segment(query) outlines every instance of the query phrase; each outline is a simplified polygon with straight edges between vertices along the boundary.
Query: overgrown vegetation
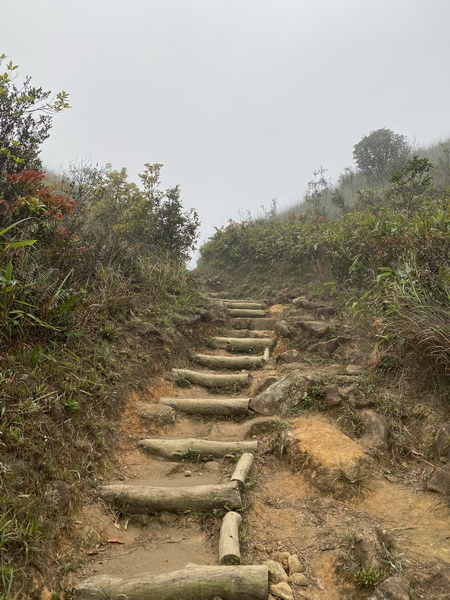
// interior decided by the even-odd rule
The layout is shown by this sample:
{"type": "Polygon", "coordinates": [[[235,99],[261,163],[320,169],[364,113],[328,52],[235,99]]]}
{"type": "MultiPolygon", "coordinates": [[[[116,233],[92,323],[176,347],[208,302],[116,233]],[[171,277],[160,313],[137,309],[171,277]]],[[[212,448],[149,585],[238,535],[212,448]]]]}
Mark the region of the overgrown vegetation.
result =
{"type": "Polygon", "coordinates": [[[180,354],[182,330],[191,326],[185,316],[205,304],[184,264],[196,240],[198,224],[197,213],[183,211],[178,185],[163,192],[159,180],[161,164],[145,164],[139,185],[129,181],[126,170],[82,164],[73,166],[61,177],[45,175],[39,155],[42,142],[48,137],[53,115],[69,107],[67,94],[63,91],[50,100],[50,93],[32,85],[29,77],[20,84],[16,65],[9,62],[0,77],[0,381],[1,390],[0,421],[0,563],[0,599],[29,596],[35,578],[38,584],[45,577],[58,581],[58,565],[49,562],[58,550],[55,532],[60,540],[69,532],[66,512],[89,483],[95,484],[97,464],[107,448],[110,418],[119,413],[122,372],[130,377],[136,362],[145,375],[155,371],[157,364],[148,364],[153,348],[158,349],[158,364],[176,348],[180,354]]]}
{"type": "MultiPolygon", "coordinates": [[[[286,288],[308,287],[312,293],[340,296],[353,314],[361,316],[387,350],[396,354],[396,363],[419,363],[422,371],[440,380],[450,370],[450,209],[449,166],[443,145],[435,162],[418,154],[410,157],[410,147],[405,139],[384,129],[364,138],[364,148],[371,142],[375,144],[372,154],[365,155],[364,170],[374,167],[373,178],[379,185],[363,189],[354,187],[350,202],[347,195],[350,179],[367,182],[367,172],[345,172],[334,187],[327,182],[323,168],[317,171],[305,197],[302,213],[279,215],[273,210],[263,218],[232,223],[221,229],[202,247],[198,271],[206,276],[219,272],[234,290],[240,285],[243,292],[269,295],[286,288]],[[380,136],[385,143],[389,137],[395,151],[384,166],[377,151],[380,136]],[[326,202],[330,197],[342,214],[333,218],[326,202]],[[244,288],[250,272],[253,287],[244,288]],[[403,166],[395,173],[390,172],[394,164],[403,166]],[[382,180],[382,173],[389,173],[389,180],[382,180]]],[[[360,143],[355,146],[355,153],[360,150],[360,143]]]]}

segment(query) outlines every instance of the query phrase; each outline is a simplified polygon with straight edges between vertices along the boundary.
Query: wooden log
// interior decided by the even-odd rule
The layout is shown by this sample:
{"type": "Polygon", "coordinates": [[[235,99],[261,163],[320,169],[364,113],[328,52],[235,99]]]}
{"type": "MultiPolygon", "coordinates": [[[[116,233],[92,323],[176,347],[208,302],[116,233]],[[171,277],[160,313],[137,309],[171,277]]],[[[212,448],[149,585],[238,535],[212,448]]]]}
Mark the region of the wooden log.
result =
{"type": "Polygon", "coordinates": [[[233,317],[249,317],[253,318],[258,317],[265,317],[268,313],[264,310],[242,309],[230,309],[232,308],[228,309],[228,314],[233,317]]]}
{"type": "Polygon", "coordinates": [[[236,415],[248,413],[249,398],[220,398],[161,398],[159,403],[170,407],[178,411],[190,414],[215,415],[236,415]]]}
{"type": "Polygon", "coordinates": [[[152,454],[156,454],[171,460],[192,456],[193,459],[200,454],[209,455],[215,458],[221,458],[226,455],[235,453],[256,451],[257,447],[257,441],[232,441],[228,442],[208,440],[192,438],[179,439],[157,438],[143,439],[139,443],[139,447],[152,454]]]}
{"type": "Polygon", "coordinates": [[[223,333],[223,337],[246,338],[261,338],[274,337],[274,330],[250,330],[245,328],[243,329],[233,329],[227,330],[223,333]]]}
{"type": "Polygon", "coordinates": [[[242,301],[224,300],[223,302],[228,309],[233,309],[254,310],[258,310],[265,311],[267,306],[263,303],[261,303],[246,301],[242,301]]]}
{"type": "Polygon", "coordinates": [[[232,482],[236,482],[240,488],[243,488],[248,476],[252,466],[254,459],[254,455],[251,453],[244,453],[240,458],[232,475],[231,480],[232,482]]]}
{"type": "Polygon", "coordinates": [[[231,351],[244,351],[264,349],[264,348],[273,346],[275,342],[275,338],[238,338],[216,337],[211,340],[212,347],[218,349],[225,349],[231,351]]]}
{"type": "Polygon", "coordinates": [[[215,374],[205,373],[183,369],[172,369],[172,372],[181,380],[185,380],[192,383],[211,388],[222,387],[241,387],[250,384],[250,374],[215,374]]]}
{"type": "Polygon", "coordinates": [[[219,547],[219,565],[233,565],[240,564],[241,560],[239,538],[239,530],[242,519],[240,514],[231,510],[224,517],[220,528],[219,547]]]}
{"type": "Polygon", "coordinates": [[[226,507],[234,509],[241,507],[242,502],[238,486],[234,483],[226,484],[179,487],[161,487],[139,486],[119,484],[100,487],[99,494],[105,500],[110,502],[119,508],[123,507],[134,513],[177,512],[188,510],[203,511],[226,507]]]}
{"type": "Polygon", "coordinates": [[[207,367],[214,368],[237,369],[250,369],[261,368],[263,365],[264,356],[251,355],[245,356],[221,356],[215,355],[195,354],[192,356],[193,360],[207,367]]]}
{"type": "Polygon", "coordinates": [[[75,600],[104,600],[108,598],[123,598],[129,600],[188,600],[210,600],[214,597],[219,597],[223,600],[267,600],[268,594],[268,568],[265,564],[255,566],[191,566],[175,571],[157,575],[145,573],[123,577],[119,577],[111,575],[97,575],[77,584],[75,588],[75,600]]]}

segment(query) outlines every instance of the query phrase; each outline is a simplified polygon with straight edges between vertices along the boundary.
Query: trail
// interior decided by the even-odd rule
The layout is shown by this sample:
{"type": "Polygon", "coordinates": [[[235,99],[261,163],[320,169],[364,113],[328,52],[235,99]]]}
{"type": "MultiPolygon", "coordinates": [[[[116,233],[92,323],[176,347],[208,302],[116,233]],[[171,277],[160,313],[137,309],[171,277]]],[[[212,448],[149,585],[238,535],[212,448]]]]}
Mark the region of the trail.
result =
{"type": "MultiPolygon", "coordinates": [[[[333,394],[327,392],[324,411],[293,410],[302,397],[309,398],[319,379],[342,396],[359,380],[352,365],[334,364],[300,353],[293,364],[286,363],[289,340],[274,331],[290,305],[267,306],[255,301],[217,299],[227,305],[232,329],[221,332],[183,370],[174,369],[173,382],[162,378],[151,382],[145,395],[131,395],[122,422],[119,468],[99,488],[100,502],[85,507],[79,519],[89,560],[75,578],[76,599],[125,596],[129,598],[164,598],[145,583],[154,576],[173,573],[190,565],[219,566],[219,532],[224,516],[233,509],[243,516],[239,535],[241,565],[254,565],[261,570],[237,583],[238,594],[222,582],[216,588],[207,583],[192,592],[185,581],[172,598],[207,600],[217,596],[225,600],[269,598],[323,600],[372,597],[373,589],[355,585],[355,577],[361,569],[385,571],[387,592],[379,591],[377,598],[395,599],[387,585],[392,576],[404,581],[405,598],[420,598],[423,587],[434,587],[435,594],[450,592],[450,584],[443,573],[450,565],[450,510],[440,497],[398,481],[367,445],[344,434],[333,414],[333,394]],[[272,410],[266,415],[258,403],[269,383],[296,376],[295,404],[280,413],[272,410]],[[255,459],[244,486],[231,479],[244,446],[222,450],[223,442],[250,444],[255,459]],[[284,567],[288,588],[279,588],[271,559],[284,567]],[[203,497],[204,508],[195,508],[194,493],[203,497]],[[295,570],[287,565],[288,554],[299,562],[295,570]],[[199,374],[204,385],[195,384],[199,374]],[[242,357],[244,368],[235,362],[242,357]],[[224,368],[215,367],[222,361],[224,368]]],[[[305,300],[298,319],[321,340],[332,322],[331,309],[305,300]]],[[[212,570],[199,571],[200,580],[216,577],[212,570]]],[[[230,582],[237,567],[226,567],[230,582]]]]}

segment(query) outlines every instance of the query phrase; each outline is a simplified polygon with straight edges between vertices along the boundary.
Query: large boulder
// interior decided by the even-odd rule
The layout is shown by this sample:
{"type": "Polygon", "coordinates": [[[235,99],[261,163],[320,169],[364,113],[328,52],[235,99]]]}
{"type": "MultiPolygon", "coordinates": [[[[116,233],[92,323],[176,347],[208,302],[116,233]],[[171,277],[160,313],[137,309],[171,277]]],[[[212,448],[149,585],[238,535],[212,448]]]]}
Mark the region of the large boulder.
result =
{"type": "Polygon", "coordinates": [[[249,401],[249,408],[257,413],[264,415],[271,415],[282,414],[287,410],[296,406],[314,383],[310,378],[297,369],[290,373],[270,386],[264,391],[249,401]]]}

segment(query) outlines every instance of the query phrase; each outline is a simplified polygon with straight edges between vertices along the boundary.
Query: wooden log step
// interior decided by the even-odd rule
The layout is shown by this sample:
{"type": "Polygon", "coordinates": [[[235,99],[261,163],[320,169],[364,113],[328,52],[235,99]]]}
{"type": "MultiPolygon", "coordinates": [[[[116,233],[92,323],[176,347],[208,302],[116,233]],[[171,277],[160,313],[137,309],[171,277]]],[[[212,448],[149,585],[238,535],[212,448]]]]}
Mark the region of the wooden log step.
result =
{"type": "Polygon", "coordinates": [[[276,340],[272,337],[264,338],[240,338],[216,337],[211,339],[211,347],[218,349],[225,349],[229,351],[238,351],[236,352],[245,351],[258,350],[269,347],[269,348],[273,346],[276,340]]]}
{"type": "Polygon", "coordinates": [[[243,505],[238,485],[232,482],[226,484],[193,486],[185,487],[157,487],[117,484],[100,487],[99,493],[102,499],[111,503],[119,509],[124,509],[135,513],[176,512],[189,510],[202,511],[227,507],[235,510],[243,505]]]}
{"type": "Polygon", "coordinates": [[[257,450],[258,441],[232,441],[228,442],[208,440],[192,438],[178,439],[156,438],[148,438],[140,441],[138,445],[147,452],[161,456],[170,460],[180,459],[185,457],[193,459],[198,458],[199,455],[209,455],[215,458],[221,458],[228,454],[245,453],[253,452],[257,450]]]}
{"type": "Polygon", "coordinates": [[[223,565],[240,564],[241,560],[239,537],[239,530],[242,519],[240,514],[230,510],[224,517],[220,528],[219,545],[219,564],[223,565]]]}
{"type": "Polygon", "coordinates": [[[255,310],[266,311],[266,305],[263,303],[244,301],[223,300],[223,302],[228,309],[236,309],[251,310],[255,310]]]}
{"type": "Polygon", "coordinates": [[[104,600],[108,598],[123,598],[129,600],[188,600],[210,600],[215,597],[219,597],[223,600],[267,600],[268,594],[268,569],[266,565],[246,566],[199,566],[195,565],[167,573],[154,575],[145,573],[123,577],[119,577],[112,575],[96,575],[76,584],[75,589],[75,600],[104,600]]]}
{"type": "Polygon", "coordinates": [[[251,318],[266,317],[268,311],[264,310],[244,309],[234,309],[230,308],[226,310],[228,310],[228,314],[233,317],[249,317],[251,318]]]}
{"type": "Polygon", "coordinates": [[[185,381],[206,387],[212,388],[229,387],[241,387],[249,385],[251,376],[248,374],[213,374],[194,371],[183,369],[172,369],[172,372],[177,376],[180,381],[185,381]]]}
{"type": "Polygon", "coordinates": [[[257,338],[261,338],[274,337],[275,335],[273,330],[261,330],[237,329],[231,329],[224,332],[224,337],[246,338],[250,337],[257,338]]]}
{"type": "Polygon", "coordinates": [[[192,357],[194,361],[205,366],[210,368],[235,369],[241,370],[242,369],[251,369],[262,368],[265,363],[264,356],[253,355],[239,356],[224,356],[200,354],[194,354],[192,357]]]}
{"type": "Polygon", "coordinates": [[[237,415],[248,413],[249,398],[227,398],[219,397],[217,398],[161,398],[159,403],[188,414],[209,415],[237,415]]]}
{"type": "Polygon", "coordinates": [[[241,456],[231,477],[231,481],[237,483],[241,489],[243,488],[250,472],[254,459],[254,454],[246,452],[241,456]]]}

